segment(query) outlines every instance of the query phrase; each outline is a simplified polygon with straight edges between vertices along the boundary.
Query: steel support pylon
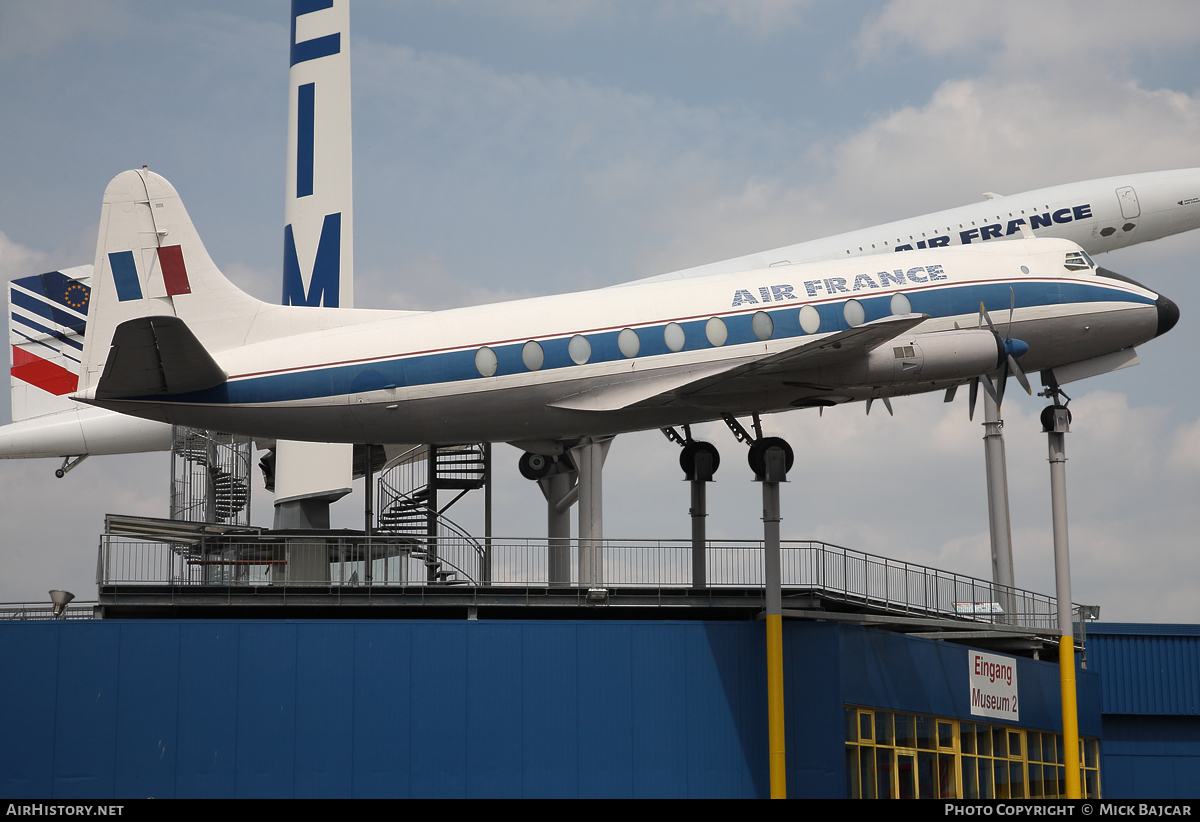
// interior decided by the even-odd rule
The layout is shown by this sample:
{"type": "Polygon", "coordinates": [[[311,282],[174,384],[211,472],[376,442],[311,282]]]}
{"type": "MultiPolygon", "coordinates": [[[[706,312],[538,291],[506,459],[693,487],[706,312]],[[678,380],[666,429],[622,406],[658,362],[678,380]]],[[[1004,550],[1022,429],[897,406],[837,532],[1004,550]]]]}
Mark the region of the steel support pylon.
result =
{"type": "Polygon", "coordinates": [[[1081,799],[1081,792],[1073,624],[1069,552],[1065,463],[1065,433],[1069,432],[1070,413],[1064,406],[1054,405],[1042,410],[1043,429],[1048,436],[1051,490],[1058,626],[1060,631],[1059,660],[1067,799],[1081,799]]]}
{"type": "Polygon", "coordinates": [[[998,406],[989,398],[984,398],[985,421],[984,425],[985,463],[986,467],[991,553],[993,578],[1005,622],[1013,622],[1015,605],[1012,595],[1015,579],[1012,550],[1005,449],[1002,431],[1003,425],[998,406]]]}

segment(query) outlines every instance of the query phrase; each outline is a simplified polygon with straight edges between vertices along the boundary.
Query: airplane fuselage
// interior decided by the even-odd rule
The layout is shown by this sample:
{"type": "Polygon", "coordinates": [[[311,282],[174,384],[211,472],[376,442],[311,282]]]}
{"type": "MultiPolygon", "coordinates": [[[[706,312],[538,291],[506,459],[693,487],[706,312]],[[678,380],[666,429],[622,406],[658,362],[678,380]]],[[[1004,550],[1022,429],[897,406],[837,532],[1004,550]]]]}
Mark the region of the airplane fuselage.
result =
{"type": "Polygon", "coordinates": [[[1159,295],[1127,281],[1063,265],[1076,246],[1067,242],[1028,241],[972,250],[939,249],[651,283],[379,320],[211,352],[229,379],[216,387],[187,394],[91,400],[105,407],[156,420],[260,436],[359,442],[419,441],[436,443],[568,439],[715,419],[723,412],[742,414],[925,392],[960,383],[997,367],[994,334],[978,328],[980,300],[1004,328],[1011,299],[1016,299],[1009,335],[1029,344],[1022,362],[1026,370],[1042,370],[1132,347],[1157,335],[1162,321],[1159,295]],[[911,315],[929,315],[874,350],[852,350],[839,360],[835,345],[821,356],[780,364],[761,374],[736,374],[737,368],[850,332],[855,327],[911,315]]]}
{"type": "Polygon", "coordinates": [[[792,263],[842,259],[873,254],[981,244],[1020,237],[1024,225],[1037,237],[1071,239],[1092,256],[1200,227],[1200,169],[1183,169],[1118,176],[1050,187],[1007,196],[994,196],[981,202],[668,273],[638,282],[696,277],[792,263]]]}

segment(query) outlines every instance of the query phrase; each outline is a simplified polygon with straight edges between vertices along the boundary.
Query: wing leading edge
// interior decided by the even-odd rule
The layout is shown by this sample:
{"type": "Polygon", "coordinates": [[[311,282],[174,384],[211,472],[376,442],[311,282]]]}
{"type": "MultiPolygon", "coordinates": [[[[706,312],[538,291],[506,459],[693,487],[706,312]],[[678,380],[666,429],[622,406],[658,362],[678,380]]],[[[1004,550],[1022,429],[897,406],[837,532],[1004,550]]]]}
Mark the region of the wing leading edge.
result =
{"type": "Polygon", "coordinates": [[[818,338],[805,338],[783,351],[728,363],[712,363],[698,366],[694,369],[662,376],[652,376],[599,387],[547,403],[550,407],[581,411],[601,412],[666,405],[674,403],[703,404],[704,395],[715,393],[737,393],[745,385],[759,387],[764,380],[781,379],[789,373],[841,365],[868,354],[876,348],[915,327],[929,318],[925,313],[887,317],[818,338]]]}

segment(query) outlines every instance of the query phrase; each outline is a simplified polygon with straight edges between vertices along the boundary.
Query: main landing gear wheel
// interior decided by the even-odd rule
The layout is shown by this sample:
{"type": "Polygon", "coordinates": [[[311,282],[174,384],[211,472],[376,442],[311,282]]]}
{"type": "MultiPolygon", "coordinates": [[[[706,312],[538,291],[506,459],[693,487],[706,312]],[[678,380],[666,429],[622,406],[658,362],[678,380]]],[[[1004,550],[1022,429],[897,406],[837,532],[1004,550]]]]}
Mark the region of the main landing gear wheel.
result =
{"type": "Polygon", "coordinates": [[[790,471],[794,462],[794,453],[791,447],[784,439],[777,437],[766,437],[754,441],[749,448],[747,457],[749,465],[757,478],[766,474],[765,456],[768,449],[776,446],[785,452],[785,470],[790,471]]]}
{"type": "Polygon", "coordinates": [[[531,481],[536,481],[548,475],[553,467],[553,458],[545,455],[532,453],[525,453],[519,460],[519,470],[522,476],[531,481]]]}
{"type": "Polygon", "coordinates": [[[715,446],[707,442],[693,441],[688,443],[682,448],[679,459],[680,467],[688,478],[694,477],[695,469],[696,455],[702,451],[711,455],[711,469],[714,475],[720,464],[720,455],[715,446]]]}

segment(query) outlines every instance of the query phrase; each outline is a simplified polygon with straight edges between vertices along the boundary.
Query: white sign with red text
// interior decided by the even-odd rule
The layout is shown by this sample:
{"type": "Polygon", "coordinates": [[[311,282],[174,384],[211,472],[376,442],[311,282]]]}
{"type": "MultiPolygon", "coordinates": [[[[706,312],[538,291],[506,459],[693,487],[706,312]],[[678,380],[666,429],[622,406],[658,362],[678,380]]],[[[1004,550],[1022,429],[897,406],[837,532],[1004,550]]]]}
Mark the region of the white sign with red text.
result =
{"type": "Polygon", "coordinates": [[[968,655],[969,665],[970,711],[972,715],[983,716],[1013,721],[1019,721],[1018,704],[1018,686],[1015,658],[969,650],[968,655]]]}

